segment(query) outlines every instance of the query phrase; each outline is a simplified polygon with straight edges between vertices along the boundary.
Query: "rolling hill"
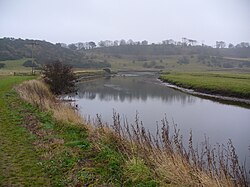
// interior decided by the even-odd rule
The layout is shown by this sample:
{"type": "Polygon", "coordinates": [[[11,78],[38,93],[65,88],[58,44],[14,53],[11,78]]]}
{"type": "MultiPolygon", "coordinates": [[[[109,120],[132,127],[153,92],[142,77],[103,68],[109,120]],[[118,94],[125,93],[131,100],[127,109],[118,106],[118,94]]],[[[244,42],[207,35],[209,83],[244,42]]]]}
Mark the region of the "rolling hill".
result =
{"type": "MultiPolygon", "coordinates": [[[[91,49],[87,49],[74,50],[63,47],[59,44],[53,44],[47,41],[9,38],[2,38],[0,41],[0,63],[8,64],[11,60],[30,59],[32,56],[32,50],[36,63],[42,65],[53,61],[58,60],[71,65],[76,68],[90,68],[98,69],[106,67],[110,67],[116,70],[149,70],[182,71],[231,71],[250,71],[250,47],[218,48],[213,48],[209,46],[195,46],[175,45],[171,44],[167,45],[160,44],[140,45],[125,45],[105,47],[99,47],[91,49]]],[[[9,67],[8,65],[4,67],[9,67]]]]}

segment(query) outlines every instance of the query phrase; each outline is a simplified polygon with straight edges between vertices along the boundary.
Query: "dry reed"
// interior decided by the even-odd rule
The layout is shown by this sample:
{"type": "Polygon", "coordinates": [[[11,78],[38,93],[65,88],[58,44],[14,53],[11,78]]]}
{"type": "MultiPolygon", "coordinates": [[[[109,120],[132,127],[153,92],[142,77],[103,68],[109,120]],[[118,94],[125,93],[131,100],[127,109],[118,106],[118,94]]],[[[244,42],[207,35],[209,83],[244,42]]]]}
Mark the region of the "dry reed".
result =
{"type": "Polygon", "coordinates": [[[42,82],[37,80],[32,80],[19,85],[16,89],[23,99],[45,110],[51,110],[55,118],[60,121],[80,124],[88,126],[89,133],[89,137],[92,141],[96,149],[101,149],[103,141],[109,141],[116,145],[116,149],[121,152],[129,161],[135,158],[142,159],[145,163],[153,172],[156,179],[163,186],[171,185],[172,186],[230,186],[248,186],[249,184],[244,166],[240,165],[236,152],[231,140],[226,145],[217,145],[217,147],[213,147],[209,144],[209,140],[205,136],[205,140],[200,148],[194,148],[193,144],[192,131],[190,134],[187,148],[183,144],[182,137],[178,128],[175,124],[171,132],[170,126],[166,118],[162,120],[160,129],[158,124],[155,136],[153,135],[143,127],[143,124],[139,121],[138,114],[136,114],[135,125],[130,125],[125,119],[124,123],[121,122],[120,115],[114,112],[113,119],[113,124],[109,125],[102,122],[101,117],[97,115],[95,122],[86,122],[81,117],[71,106],[60,101],[53,96],[46,85],[42,82]]]}
{"type": "Polygon", "coordinates": [[[23,99],[28,102],[37,106],[41,109],[45,110],[49,110],[52,111],[54,117],[59,121],[68,122],[77,124],[81,124],[85,122],[84,121],[80,114],[73,109],[69,103],[66,103],[62,102],[53,95],[52,94],[46,84],[39,80],[31,80],[23,83],[19,85],[15,88],[21,97],[23,99]]]}
{"type": "Polygon", "coordinates": [[[156,135],[152,135],[148,130],[148,133],[139,120],[136,114],[135,124],[131,124],[130,126],[126,120],[122,125],[119,114],[114,112],[113,117],[113,124],[109,126],[103,123],[99,115],[95,124],[96,129],[95,134],[99,135],[98,139],[109,137],[117,144],[117,149],[121,152],[126,154],[129,160],[135,157],[145,160],[144,161],[155,173],[156,178],[160,181],[161,186],[169,185],[186,186],[239,186],[249,186],[248,175],[244,166],[241,165],[232,142],[229,138],[227,145],[217,145],[217,147],[212,147],[209,142],[209,140],[206,136],[199,149],[193,147],[193,136],[191,130],[187,147],[183,146],[182,136],[176,125],[173,125],[173,131],[170,130],[170,126],[166,118],[162,120],[161,130],[157,127],[156,135]]]}

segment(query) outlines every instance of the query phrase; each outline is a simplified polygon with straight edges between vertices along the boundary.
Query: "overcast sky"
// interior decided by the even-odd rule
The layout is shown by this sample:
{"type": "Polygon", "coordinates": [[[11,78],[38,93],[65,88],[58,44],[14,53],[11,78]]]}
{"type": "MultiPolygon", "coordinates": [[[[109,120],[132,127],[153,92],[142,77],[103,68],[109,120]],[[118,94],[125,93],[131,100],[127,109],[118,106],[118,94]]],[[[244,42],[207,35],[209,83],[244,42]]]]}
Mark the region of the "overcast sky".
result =
{"type": "Polygon", "coordinates": [[[125,39],[125,40],[132,39],[135,41],[147,40],[156,43],[166,39],[180,40],[184,37],[195,39],[200,42],[204,41],[207,44],[212,45],[218,40],[222,40],[228,43],[238,43],[242,41],[250,42],[250,0],[0,0],[0,37],[9,37],[47,40],[54,43],[59,42],[70,43],[90,41],[125,39]]]}

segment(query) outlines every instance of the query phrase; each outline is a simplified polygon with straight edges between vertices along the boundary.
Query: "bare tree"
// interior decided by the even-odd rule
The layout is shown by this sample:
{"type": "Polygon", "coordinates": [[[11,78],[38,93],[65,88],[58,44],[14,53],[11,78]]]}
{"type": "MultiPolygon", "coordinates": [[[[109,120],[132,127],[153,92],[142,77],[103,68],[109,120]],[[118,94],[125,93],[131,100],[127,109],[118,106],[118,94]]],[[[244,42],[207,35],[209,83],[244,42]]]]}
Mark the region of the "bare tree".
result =
{"type": "Polygon", "coordinates": [[[91,49],[95,48],[96,46],[95,42],[91,41],[90,43],[89,41],[89,45],[91,49]]]}
{"type": "Polygon", "coordinates": [[[147,40],[143,40],[141,43],[141,45],[148,45],[148,41],[147,40]]]}
{"type": "Polygon", "coordinates": [[[114,41],[114,46],[118,46],[119,45],[119,41],[117,40],[114,41]]]}
{"type": "Polygon", "coordinates": [[[78,47],[74,44],[70,44],[68,45],[69,49],[74,50],[78,49],[76,48],[78,47]]]}
{"type": "Polygon", "coordinates": [[[127,42],[127,45],[134,45],[134,41],[131,39],[130,38],[127,42]]]}
{"type": "Polygon", "coordinates": [[[216,48],[225,48],[226,47],[226,43],[223,41],[216,41],[216,48]]]}
{"type": "Polygon", "coordinates": [[[188,39],[188,44],[192,46],[196,45],[197,41],[192,39],[188,39]]]}
{"type": "Polygon", "coordinates": [[[121,40],[120,41],[120,46],[125,45],[126,45],[126,41],[123,39],[121,40]]]}
{"type": "Polygon", "coordinates": [[[234,48],[234,45],[231,43],[229,43],[228,48],[234,48]]]}

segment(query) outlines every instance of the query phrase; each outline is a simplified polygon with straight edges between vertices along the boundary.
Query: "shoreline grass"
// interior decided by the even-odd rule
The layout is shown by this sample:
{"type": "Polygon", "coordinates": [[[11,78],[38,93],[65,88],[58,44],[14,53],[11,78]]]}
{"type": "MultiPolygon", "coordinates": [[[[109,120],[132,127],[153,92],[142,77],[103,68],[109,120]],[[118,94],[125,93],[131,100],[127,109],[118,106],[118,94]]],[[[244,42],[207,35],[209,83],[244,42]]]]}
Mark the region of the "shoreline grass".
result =
{"type": "MultiPolygon", "coordinates": [[[[90,123],[86,121],[74,121],[69,118],[57,118],[55,123],[59,125],[60,133],[64,134],[61,143],[62,147],[67,146],[71,147],[84,148],[76,155],[80,155],[77,159],[84,162],[73,162],[76,174],[72,176],[70,181],[77,181],[77,184],[125,186],[195,186],[199,185],[206,186],[241,186],[248,185],[247,176],[244,166],[240,165],[237,155],[231,141],[225,146],[220,146],[216,148],[212,148],[207,139],[204,140],[203,145],[199,150],[193,147],[192,142],[192,132],[190,135],[188,149],[183,146],[182,138],[176,125],[171,133],[167,119],[162,120],[162,125],[157,131],[157,135],[152,135],[144,129],[142,124],[136,116],[135,125],[122,124],[120,120],[119,114],[114,113],[113,120],[113,124],[109,125],[103,123],[99,115],[94,123],[90,123]],[[67,142],[67,136],[73,130],[75,138],[67,142]],[[85,137],[77,136],[85,131],[85,137]],[[81,155],[88,155],[87,158],[81,155]]],[[[38,81],[30,81],[20,85],[17,89],[22,98],[43,110],[49,110],[55,119],[56,105],[63,106],[67,106],[47,94],[40,94],[49,90],[38,81]],[[46,100],[50,101],[48,106],[46,100]],[[37,90],[32,88],[37,86],[37,90]]],[[[70,115],[73,119],[79,117],[77,113],[70,115]]],[[[58,115],[64,116],[65,112],[61,110],[58,115]]]]}
{"type": "MultiPolygon", "coordinates": [[[[184,148],[181,136],[175,125],[172,133],[166,118],[162,122],[162,126],[158,128],[156,135],[152,135],[144,129],[137,115],[133,126],[127,123],[121,123],[119,114],[114,113],[113,120],[113,124],[108,125],[102,122],[101,118],[97,116],[96,121],[91,123],[82,119],[76,111],[69,105],[60,101],[51,94],[46,85],[37,79],[22,83],[14,88],[24,101],[20,100],[17,94],[10,95],[12,99],[18,101],[16,105],[9,105],[10,109],[26,114],[20,118],[20,123],[17,124],[10,122],[16,129],[21,125],[32,139],[28,144],[34,150],[32,154],[38,156],[39,163],[38,165],[43,174],[38,172],[33,179],[40,178],[42,180],[47,179],[47,183],[36,185],[40,186],[96,186],[100,185],[113,186],[226,186],[248,186],[248,182],[244,167],[240,165],[234,148],[231,141],[227,145],[215,149],[210,146],[208,140],[205,139],[204,146],[199,150],[193,147],[192,142],[192,132],[190,136],[188,148],[184,148]]],[[[24,184],[14,178],[3,176],[0,177],[0,184],[15,184],[18,186],[24,184]]],[[[15,81],[11,83],[5,83],[9,91],[13,85],[15,81]]],[[[14,152],[18,151],[18,147],[8,148],[14,152]]],[[[27,182],[32,178],[27,177],[21,179],[27,182]]],[[[19,169],[20,176],[23,176],[24,170],[19,169]]],[[[14,136],[13,131],[8,131],[10,135],[14,136]]],[[[23,82],[22,78],[17,82],[23,82]]],[[[27,140],[25,139],[19,141],[22,142],[27,140]]],[[[12,163],[9,159],[7,163],[12,163]]],[[[35,164],[31,162],[31,167],[35,164]]],[[[13,114],[14,118],[17,113],[13,114]]],[[[9,77],[5,79],[13,79],[9,77]]]]}
{"type": "Polygon", "coordinates": [[[184,88],[192,89],[196,91],[209,94],[225,96],[232,97],[247,99],[250,99],[250,75],[241,73],[243,74],[237,73],[239,74],[216,72],[218,73],[181,73],[172,72],[170,73],[163,73],[160,77],[161,80],[184,88]]]}

